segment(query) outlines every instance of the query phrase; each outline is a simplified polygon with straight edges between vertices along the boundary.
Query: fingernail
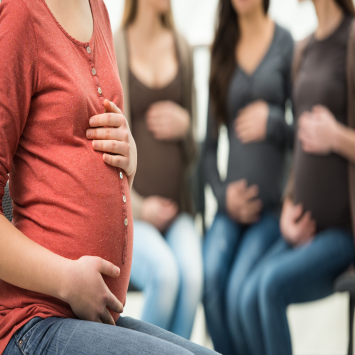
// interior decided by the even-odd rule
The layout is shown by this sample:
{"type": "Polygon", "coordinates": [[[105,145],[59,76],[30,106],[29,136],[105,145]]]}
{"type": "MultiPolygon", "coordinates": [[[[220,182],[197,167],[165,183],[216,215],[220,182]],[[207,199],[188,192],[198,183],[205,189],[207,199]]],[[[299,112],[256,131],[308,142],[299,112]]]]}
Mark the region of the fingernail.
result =
{"type": "Polygon", "coordinates": [[[116,270],[116,274],[119,275],[120,274],[120,270],[117,266],[116,270]]]}
{"type": "Polygon", "coordinates": [[[86,132],[88,138],[90,138],[92,134],[91,131],[92,130],[87,130],[87,134],[86,132]]]}
{"type": "Polygon", "coordinates": [[[95,121],[95,119],[94,118],[90,118],[89,123],[91,125],[93,125],[95,121]]]}
{"type": "Polygon", "coordinates": [[[94,141],[93,141],[92,145],[93,143],[93,148],[97,148],[97,143],[98,142],[94,141]]]}

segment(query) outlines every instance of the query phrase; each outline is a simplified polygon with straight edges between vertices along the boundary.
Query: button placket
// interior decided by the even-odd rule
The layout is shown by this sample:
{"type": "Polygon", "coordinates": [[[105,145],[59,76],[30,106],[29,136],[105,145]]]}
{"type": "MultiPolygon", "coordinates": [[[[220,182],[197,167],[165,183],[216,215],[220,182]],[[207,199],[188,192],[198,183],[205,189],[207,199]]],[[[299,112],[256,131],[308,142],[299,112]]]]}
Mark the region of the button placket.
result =
{"type": "Polygon", "coordinates": [[[87,43],[86,50],[88,54],[90,66],[90,69],[94,83],[95,87],[96,87],[98,96],[101,104],[104,110],[104,102],[103,91],[100,85],[100,80],[99,82],[98,74],[93,61],[93,48],[88,44],[87,43]]]}
{"type": "Polygon", "coordinates": [[[122,263],[125,264],[126,259],[127,255],[128,239],[128,223],[129,225],[127,210],[127,206],[126,202],[127,200],[124,187],[125,185],[124,177],[123,173],[121,169],[118,169],[117,172],[118,172],[120,188],[120,191],[122,195],[123,202],[123,214],[122,218],[124,226],[123,225],[124,235],[124,246],[122,252],[122,263]]]}

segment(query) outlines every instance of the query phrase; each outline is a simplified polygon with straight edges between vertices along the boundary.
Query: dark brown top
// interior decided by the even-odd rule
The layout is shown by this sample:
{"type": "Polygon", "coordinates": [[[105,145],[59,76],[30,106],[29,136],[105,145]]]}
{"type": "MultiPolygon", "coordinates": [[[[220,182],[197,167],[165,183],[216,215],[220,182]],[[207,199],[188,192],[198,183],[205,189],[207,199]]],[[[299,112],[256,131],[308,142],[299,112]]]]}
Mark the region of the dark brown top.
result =
{"type": "Polygon", "coordinates": [[[132,125],[132,133],[137,145],[138,159],[138,163],[137,170],[134,181],[134,188],[138,193],[144,197],[155,195],[171,199],[179,204],[184,168],[183,152],[181,142],[173,142],[156,140],[147,128],[146,121],[146,113],[150,105],[159,101],[170,100],[182,106],[182,73],[180,64],[178,72],[173,81],[163,88],[157,89],[152,89],[143,84],[131,71],[129,75],[130,89],[130,102],[132,125]]]}
{"type": "MultiPolygon", "coordinates": [[[[346,66],[347,46],[350,26],[352,17],[346,17],[332,35],[321,41],[316,40],[314,36],[311,37],[303,55],[298,71],[294,86],[294,99],[295,115],[297,120],[303,112],[311,110],[313,106],[319,104],[327,107],[341,123],[347,124],[347,91],[346,66]]],[[[311,212],[316,221],[318,230],[336,226],[347,227],[351,226],[349,199],[347,162],[344,158],[334,153],[324,156],[304,153],[300,142],[297,138],[294,162],[295,183],[294,190],[296,203],[301,202],[306,210],[311,212]]]]}

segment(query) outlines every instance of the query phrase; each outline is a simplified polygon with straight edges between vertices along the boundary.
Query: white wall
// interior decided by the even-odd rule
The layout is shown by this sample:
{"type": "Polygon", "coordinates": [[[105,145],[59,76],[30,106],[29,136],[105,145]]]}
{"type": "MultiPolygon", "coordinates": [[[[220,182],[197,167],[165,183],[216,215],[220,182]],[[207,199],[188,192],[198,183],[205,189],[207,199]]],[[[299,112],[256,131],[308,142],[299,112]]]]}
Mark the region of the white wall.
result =
{"type": "MultiPolygon", "coordinates": [[[[218,0],[172,0],[173,9],[175,20],[179,29],[186,35],[192,44],[199,42],[210,42],[213,36],[214,28],[215,11],[217,6],[218,0]]],[[[290,30],[296,39],[300,39],[312,31],[316,25],[316,19],[313,7],[310,1],[306,1],[299,4],[297,0],[271,0],[270,15],[279,23],[290,30]]],[[[124,0],[105,0],[111,19],[113,29],[118,28],[122,13],[124,0]]]]}

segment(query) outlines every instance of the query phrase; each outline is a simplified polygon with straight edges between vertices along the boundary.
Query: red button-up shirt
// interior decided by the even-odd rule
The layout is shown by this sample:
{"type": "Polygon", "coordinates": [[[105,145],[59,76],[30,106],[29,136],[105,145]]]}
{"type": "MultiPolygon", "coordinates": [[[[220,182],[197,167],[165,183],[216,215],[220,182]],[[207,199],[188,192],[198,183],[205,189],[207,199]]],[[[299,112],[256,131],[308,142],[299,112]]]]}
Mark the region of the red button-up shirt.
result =
{"type": "MultiPolygon", "coordinates": [[[[58,23],[43,0],[3,0],[0,6],[0,209],[5,186],[10,172],[10,194],[13,200],[13,224],[30,239],[57,254],[70,259],[77,259],[85,255],[99,256],[117,265],[121,270],[120,278],[114,279],[105,277],[106,283],[115,296],[124,304],[128,286],[132,255],[133,229],[129,188],[127,178],[123,171],[105,164],[101,153],[93,150],[91,141],[86,139],[86,131],[89,127],[89,117],[104,113],[103,98],[111,99],[123,112],[123,94],[117,68],[109,17],[103,0],[90,0],[94,23],[93,35],[89,43],[79,42],[70,36],[58,23]]],[[[0,280],[0,354],[2,354],[8,342],[16,330],[36,315],[45,318],[53,316],[75,317],[68,304],[54,298],[19,288],[0,280]]],[[[116,321],[119,316],[113,312],[116,321]]]]}

